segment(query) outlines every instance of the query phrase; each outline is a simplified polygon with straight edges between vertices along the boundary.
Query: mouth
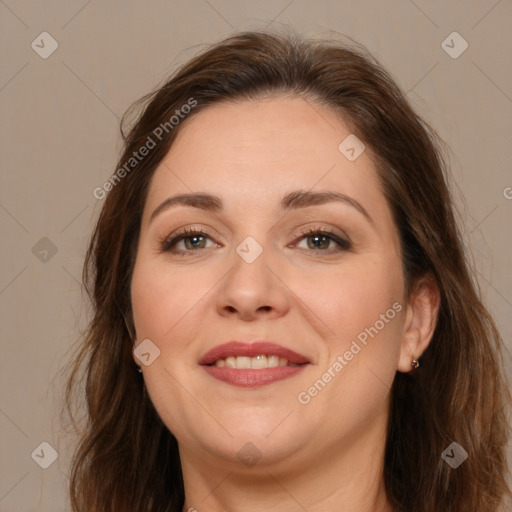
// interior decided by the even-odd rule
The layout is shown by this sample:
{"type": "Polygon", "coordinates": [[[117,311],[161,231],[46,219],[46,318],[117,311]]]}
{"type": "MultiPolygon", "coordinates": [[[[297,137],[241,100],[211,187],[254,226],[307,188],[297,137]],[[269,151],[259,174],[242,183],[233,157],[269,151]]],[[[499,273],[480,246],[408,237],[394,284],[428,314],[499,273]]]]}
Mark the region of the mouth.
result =
{"type": "Polygon", "coordinates": [[[304,369],[310,362],[306,357],[282,346],[268,342],[256,342],[249,344],[234,341],[214,348],[201,357],[199,363],[210,376],[229,384],[241,387],[258,387],[294,376],[304,369]]]}

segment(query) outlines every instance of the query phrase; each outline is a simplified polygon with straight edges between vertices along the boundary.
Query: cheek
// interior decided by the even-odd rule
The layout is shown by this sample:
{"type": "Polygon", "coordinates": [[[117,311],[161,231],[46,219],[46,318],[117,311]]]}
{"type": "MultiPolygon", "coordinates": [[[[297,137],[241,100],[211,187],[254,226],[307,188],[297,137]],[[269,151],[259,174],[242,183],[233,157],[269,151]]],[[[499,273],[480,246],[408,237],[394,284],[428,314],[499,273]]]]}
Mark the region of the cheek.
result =
{"type": "Polygon", "coordinates": [[[402,278],[399,264],[388,262],[384,264],[375,262],[342,270],[328,278],[316,280],[315,288],[306,288],[307,280],[303,283],[302,293],[308,300],[308,304],[333,332],[324,340],[324,351],[318,365],[318,371],[303,390],[302,400],[312,400],[305,410],[313,416],[327,417],[326,428],[338,429],[347,433],[359,428],[377,415],[385,414],[388,404],[387,400],[396,372],[401,343],[404,308],[402,293],[402,278]]]}
{"type": "Polygon", "coordinates": [[[332,267],[327,272],[317,273],[313,279],[310,273],[295,276],[293,290],[329,329],[328,338],[332,341],[331,348],[338,350],[357,336],[367,328],[377,323],[377,329],[396,335],[400,332],[400,317],[397,313],[398,306],[392,307],[396,303],[401,304],[403,293],[403,282],[400,263],[396,258],[381,258],[374,254],[367,257],[359,257],[336,269],[332,267]]]}
{"type": "Polygon", "coordinates": [[[206,296],[214,283],[211,273],[204,275],[200,272],[188,273],[174,269],[170,270],[168,265],[145,262],[141,259],[135,267],[131,285],[131,294],[134,318],[138,339],[147,338],[161,340],[172,332],[187,315],[193,316],[202,298],[206,296]]]}
{"type": "Polygon", "coordinates": [[[340,289],[337,305],[332,311],[329,319],[337,333],[336,340],[331,346],[330,360],[334,361],[341,355],[344,368],[341,372],[344,376],[338,383],[336,394],[344,395],[349,387],[354,397],[354,409],[360,408],[367,411],[377,410],[389,391],[395,375],[401,344],[404,311],[401,267],[399,260],[383,259],[358,270],[354,267],[343,278],[343,284],[340,289]]]}
{"type": "Polygon", "coordinates": [[[399,258],[368,256],[323,276],[316,275],[315,286],[311,286],[311,278],[301,278],[297,285],[308,306],[330,329],[329,335],[323,339],[317,377],[322,381],[317,386],[314,379],[309,383],[314,389],[310,388],[315,402],[310,411],[314,410],[321,415],[329,409],[340,422],[340,413],[346,428],[350,429],[353,421],[366,421],[369,417],[382,412],[395,375],[400,351],[404,309],[402,293],[403,280],[399,258]],[[343,416],[345,410],[353,411],[352,419],[343,416]]]}
{"type": "Polygon", "coordinates": [[[154,406],[160,416],[169,429],[183,442],[190,437],[189,426],[198,423],[202,424],[205,420],[201,415],[201,409],[190,405],[190,396],[200,396],[201,390],[194,387],[196,367],[195,360],[188,350],[191,339],[195,339],[200,328],[199,316],[205,313],[201,311],[201,298],[207,294],[214,282],[208,283],[198,274],[187,274],[174,270],[170,272],[167,265],[157,264],[140,258],[135,267],[131,284],[131,293],[133,312],[138,343],[147,337],[159,347],[160,354],[154,363],[144,369],[144,381],[154,406]],[[180,383],[187,383],[185,393],[180,383]]]}

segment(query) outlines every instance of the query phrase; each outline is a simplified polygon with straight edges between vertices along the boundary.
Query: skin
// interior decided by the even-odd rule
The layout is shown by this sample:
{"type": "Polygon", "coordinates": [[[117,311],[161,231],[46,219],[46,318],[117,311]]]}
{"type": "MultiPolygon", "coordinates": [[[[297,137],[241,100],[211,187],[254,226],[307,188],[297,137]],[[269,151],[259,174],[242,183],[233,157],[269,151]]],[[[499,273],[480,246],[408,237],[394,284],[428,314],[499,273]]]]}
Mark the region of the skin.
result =
{"type": "Polygon", "coordinates": [[[410,372],[412,357],[419,357],[431,340],[440,296],[431,279],[420,279],[412,297],[405,297],[398,233],[380,185],[368,148],[352,163],[337,148],[351,132],[344,122],[324,106],[289,94],[242,102],[225,102],[208,107],[186,120],[169,152],[153,175],[142,219],[141,233],[131,287],[137,344],[148,337],[161,352],[149,366],[142,366],[144,380],[157,412],[178,440],[186,494],[185,510],[232,511],[318,511],[371,512],[393,510],[385,494],[382,473],[391,384],[397,371],[410,372]],[[253,389],[239,388],[212,378],[198,363],[199,358],[214,346],[230,341],[270,340],[305,355],[311,363],[294,377],[253,389]],[[404,307],[305,405],[296,398],[316,382],[367,326],[371,326],[397,302],[404,307]],[[279,208],[282,196],[294,190],[336,191],[359,201],[373,221],[348,204],[333,202],[284,211],[279,208]],[[162,211],[151,220],[151,213],[171,195],[193,192],[215,194],[221,198],[225,207],[217,213],[179,204],[162,211]],[[178,242],[170,252],[161,252],[159,241],[181,228],[203,229],[208,238],[178,242]],[[315,243],[314,236],[302,236],[303,228],[327,229],[352,243],[347,251],[328,239],[315,243]],[[264,249],[252,264],[241,258],[235,248],[249,235],[264,249]],[[261,457],[255,465],[243,464],[236,455],[250,441],[261,457]]]}

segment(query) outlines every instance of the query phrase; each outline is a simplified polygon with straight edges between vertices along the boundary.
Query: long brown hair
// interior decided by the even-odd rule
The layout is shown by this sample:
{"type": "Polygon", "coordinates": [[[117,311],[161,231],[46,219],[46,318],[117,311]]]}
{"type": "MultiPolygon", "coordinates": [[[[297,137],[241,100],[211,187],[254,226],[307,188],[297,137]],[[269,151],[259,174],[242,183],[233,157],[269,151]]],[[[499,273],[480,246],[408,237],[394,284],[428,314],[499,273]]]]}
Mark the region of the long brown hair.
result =
{"type": "Polygon", "coordinates": [[[442,298],[434,337],[421,359],[421,366],[413,375],[397,373],[393,384],[385,459],[385,483],[389,499],[396,510],[420,512],[496,512],[505,496],[509,496],[505,450],[509,431],[504,409],[510,398],[502,368],[502,341],[493,320],[483,305],[466,256],[449,189],[446,160],[437,133],[415,113],[389,74],[361,45],[305,40],[295,36],[254,32],[237,34],[207,49],[178,70],[164,85],[142,99],[130,112],[140,112],[124,137],[125,147],[108,190],[85,260],[83,276],[94,314],[71,366],[66,391],[66,412],[73,417],[75,397],[86,395],[84,424],[72,467],[69,491],[74,512],[181,511],[184,504],[184,488],[176,439],[158,417],[132,359],[133,323],[130,300],[130,283],[138,241],[141,218],[149,182],[183,123],[204,107],[223,100],[254,99],[270,93],[295,93],[338,112],[349,127],[371,150],[382,187],[400,234],[404,274],[408,294],[419,277],[429,273],[436,279],[442,298]],[[467,461],[453,470],[440,455],[454,441],[468,453],[467,461]],[[129,161],[151,139],[154,145],[142,160],[129,161]],[[194,106],[175,122],[168,121],[187,104],[194,106]]]}

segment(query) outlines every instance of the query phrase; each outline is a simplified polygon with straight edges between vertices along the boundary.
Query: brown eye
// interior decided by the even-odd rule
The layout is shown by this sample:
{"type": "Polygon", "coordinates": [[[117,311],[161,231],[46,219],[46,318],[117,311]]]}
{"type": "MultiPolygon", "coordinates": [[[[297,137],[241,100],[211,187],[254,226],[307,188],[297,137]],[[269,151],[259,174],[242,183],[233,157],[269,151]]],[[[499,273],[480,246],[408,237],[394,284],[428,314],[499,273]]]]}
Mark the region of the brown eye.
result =
{"type": "Polygon", "coordinates": [[[314,249],[325,249],[329,248],[330,242],[333,240],[327,236],[323,235],[312,235],[307,237],[308,241],[308,244],[309,248],[314,249]]]}
{"type": "Polygon", "coordinates": [[[195,252],[208,248],[206,245],[207,241],[212,239],[204,232],[199,230],[198,231],[192,230],[186,230],[180,233],[174,234],[162,241],[161,246],[162,252],[173,252],[181,254],[195,252]]]}
{"type": "Polygon", "coordinates": [[[195,235],[193,236],[189,236],[181,238],[184,242],[185,247],[188,249],[192,249],[205,248],[205,244],[206,238],[203,236],[199,235],[195,235]]]}

